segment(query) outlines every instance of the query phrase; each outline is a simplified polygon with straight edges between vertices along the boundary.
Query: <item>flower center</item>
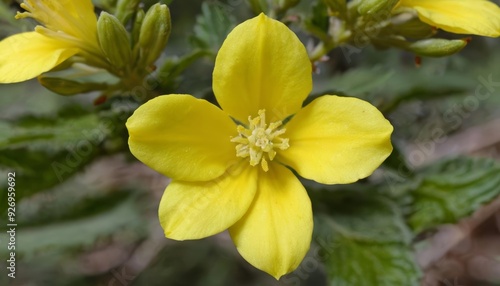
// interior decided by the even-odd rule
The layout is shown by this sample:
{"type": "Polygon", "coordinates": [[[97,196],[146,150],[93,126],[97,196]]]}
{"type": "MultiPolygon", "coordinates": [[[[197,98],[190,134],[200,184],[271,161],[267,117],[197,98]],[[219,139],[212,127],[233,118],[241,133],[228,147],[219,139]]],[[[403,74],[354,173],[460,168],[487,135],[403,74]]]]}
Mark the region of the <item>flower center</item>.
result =
{"type": "Polygon", "coordinates": [[[231,139],[231,142],[238,143],[236,147],[236,155],[243,158],[250,157],[250,166],[255,166],[260,163],[264,171],[269,171],[268,163],[265,157],[266,153],[269,161],[272,161],[276,155],[275,147],[281,150],[285,150],[289,148],[289,139],[280,137],[287,130],[284,128],[278,128],[282,125],[281,121],[274,122],[267,125],[265,117],[265,110],[259,110],[258,114],[259,116],[252,119],[249,115],[249,127],[247,128],[238,124],[237,130],[239,134],[238,136],[231,139]]]}

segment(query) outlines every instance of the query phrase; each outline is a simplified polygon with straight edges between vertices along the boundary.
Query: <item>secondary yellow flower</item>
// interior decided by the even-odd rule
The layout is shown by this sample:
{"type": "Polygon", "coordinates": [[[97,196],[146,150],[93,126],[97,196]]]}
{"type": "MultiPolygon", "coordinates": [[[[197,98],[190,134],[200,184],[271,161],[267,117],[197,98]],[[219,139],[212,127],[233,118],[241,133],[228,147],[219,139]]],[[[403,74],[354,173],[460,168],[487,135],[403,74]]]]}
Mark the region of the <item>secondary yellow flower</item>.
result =
{"type": "Polygon", "coordinates": [[[293,169],[303,177],[327,184],[352,183],[371,174],[392,151],[390,137],[393,127],[374,106],[359,99],[324,95],[302,109],[302,104],[312,88],[312,68],[305,48],[296,36],[283,24],[262,14],[239,25],[228,35],[217,56],[213,77],[213,89],[222,110],[206,101],[179,94],[158,97],[139,107],[127,122],[130,150],[140,160],[161,173],[171,177],[172,181],[165,191],[159,207],[159,217],[166,236],[175,240],[198,239],[213,235],[228,229],[239,252],[249,263],[277,278],[294,270],[300,263],[310,247],[313,225],[311,203],[305,189],[289,168],[293,169]]]}
{"type": "Polygon", "coordinates": [[[20,6],[27,11],[16,15],[16,19],[31,17],[42,25],[36,26],[35,31],[17,34],[9,37],[0,42],[0,83],[9,83],[18,82],[30,79],[50,70],[72,56],[78,53],[85,57],[99,60],[102,56],[97,36],[96,17],[91,0],[26,0],[20,6]]]}
{"type": "Polygon", "coordinates": [[[496,37],[500,37],[500,8],[495,4],[487,0],[402,0],[397,4],[396,8],[407,8],[414,9],[417,13],[421,21],[449,32],[460,34],[473,34],[483,36],[496,37]]]}

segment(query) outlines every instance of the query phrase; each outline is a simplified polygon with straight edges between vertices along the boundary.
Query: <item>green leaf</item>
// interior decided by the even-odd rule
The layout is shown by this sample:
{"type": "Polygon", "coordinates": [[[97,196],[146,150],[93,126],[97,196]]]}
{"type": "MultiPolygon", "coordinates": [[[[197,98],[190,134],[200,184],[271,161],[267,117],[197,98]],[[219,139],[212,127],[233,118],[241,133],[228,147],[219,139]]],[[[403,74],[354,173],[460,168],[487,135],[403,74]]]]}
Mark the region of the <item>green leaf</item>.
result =
{"type": "Polygon", "coordinates": [[[190,39],[194,47],[201,49],[207,49],[213,51],[214,57],[228,34],[236,24],[236,20],[227,6],[221,2],[215,1],[217,2],[204,2],[202,5],[202,14],[197,17],[196,25],[194,28],[194,34],[190,39]]]}
{"type": "MultiPolygon", "coordinates": [[[[69,178],[103,151],[102,145],[111,133],[121,129],[122,123],[112,119],[101,117],[97,114],[89,114],[80,109],[66,108],[63,115],[61,112],[57,118],[25,117],[14,122],[0,122],[0,168],[16,172],[17,196],[18,200],[39,191],[53,186],[69,178]]],[[[5,191],[0,196],[5,196],[5,191]]]]}
{"type": "Polygon", "coordinates": [[[487,203],[500,195],[500,164],[490,159],[478,158],[468,158],[462,157],[441,162],[424,170],[417,176],[418,184],[411,189],[411,195],[413,199],[411,206],[412,211],[408,219],[410,225],[417,233],[439,225],[447,223],[455,223],[460,219],[469,215],[483,204],[487,203]]]}
{"type": "MultiPolygon", "coordinates": [[[[31,256],[41,252],[61,252],[93,246],[99,238],[104,238],[122,232],[132,233],[136,237],[142,236],[144,232],[144,221],[140,216],[138,207],[136,206],[133,198],[129,198],[128,200],[104,212],[78,219],[64,222],[47,224],[35,227],[19,227],[16,232],[16,243],[20,246],[17,250],[17,255],[31,256]]],[[[6,241],[5,232],[0,235],[1,241],[6,241]]],[[[0,252],[6,251],[5,247],[0,252]]]]}
{"type": "Polygon", "coordinates": [[[414,260],[413,253],[409,245],[412,235],[405,223],[404,218],[397,206],[392,202],[367,190],[363,192],[352,191],[323,192],[320,196],[320,213],[315,218],[315,240],[323,249],[327,274],[329,278],[329,285],[340,286],[362,285],[381,286],[419,285],[420,272],[414,260]]]}
{"type": "Polygon", "coordinates": [[[100,213],[106,211],[123,202],[130,197],[130,192],[123,190],[119,190],[104,188],[99,184],[83,181],[81,177],[74,177],[65,182],[36,196],[18,202],[17,209],[16,222],[24,227],[43,224],[73,220],[100,213]],[[77,193],[74,189],[78,189],[77,193]]]}
{"type": "Polygon", "coordinates": [[[403,102],[408,101],[422,99],[435,99],[449,96],[460,95],[470,90],[474,90],[477,84],[469,75],[462,72],[448,72],[443,74],[437,75],[432,71],[433,65],[428,65],[419,70],[402,68],[398,70],[394,68],[388,69],[381,65],[373,67],[361,67],[336,76],[331,80],[322,86],[318,86],[317,90],[324,90],[317,95],[330,94],[336,94],[354,96],[369,101],[375,105],[385,113],[391,112],[403,102]],[[330,87],[336,89],[331,91],[330,87]]]}
{"type": "Polygon", "coordinates": [[[99,144],[105,137],[101,136],[94,137],[91,132],[98,128],[104,129],[102,134],[106,134],[105,129],[100,124],[98,114],[84,114],[82,115],[60,118],[46,118],[26,117],[14,122],[3,122],[0,128],[4,128],[7,132],[0,135],[0,150],[20,148],[27,148],[30,150],[38,150],[51,149],[55,150],[62,149],[69,145],[75,145],[85,139],[89,141],[94,141],[95,144],[99,144]]]}
{"type": "Polygon", "coordinates": [[[199,59],[204,57],[213,56],[212,52],[208,50],[195,50],[190,53],[185,55],[181,58],[175,57],[168,58],[159,69],[157,80],[159,81],[162,91],[170,93],[175,91],[178,87],[179,83],[181,80],[181,74],[195,62],[199,59]]]}

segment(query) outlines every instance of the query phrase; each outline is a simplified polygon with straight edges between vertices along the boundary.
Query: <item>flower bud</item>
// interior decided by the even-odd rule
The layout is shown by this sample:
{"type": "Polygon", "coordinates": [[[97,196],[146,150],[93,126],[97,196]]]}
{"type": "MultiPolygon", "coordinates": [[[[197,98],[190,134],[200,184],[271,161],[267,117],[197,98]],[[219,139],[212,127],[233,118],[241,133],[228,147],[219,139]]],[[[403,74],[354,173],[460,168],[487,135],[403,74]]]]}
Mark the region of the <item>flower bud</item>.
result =
{"type": "Polygon", "coordinates": [[[143,21],[145,16],[145,12],[141,9],[137,11],[133,25],[131,34],[132,38],[132,41],[134,48],[137,43],[138,43],[140,35],[140,33],[143,21]]]}
{"type": "Polygon", "coordinates": [[[148,66],[155,62],[157,58],[161,55],[168,41],[171,30],[171,20],[169,8],[164,4],[154,4],[147,12],[145,16],[141,27],[139,39],[139,44],[143,52],[141,61],[147,66],[148,66]]]}
{"type": "Polygon", "coordinates": [[[363,15],[373,15],[383,11],[391,11],[398,2],[400,0],[360,0],[357,9],[360,14],[363,15]]]}
{"type": "Polygon", "coordinates": [[[468,41],[463,39],[457,40],[435,39],[425,39],[413,43],[409,45],[408,49],[418,55],[432,57],[437,57],[448,56],[456,53],[463,49],[467,45],[468,41]]]}
{"type": "Polygon", "coordinates": [[[98,37],[101,48],[111,64],[118,68],[121,68],[131,63],[132,54],[130,40],[127,32],[123,26],[117,18],[105,12],[102,12],[97,22],[98,37]]]}
{"type": "Polygon", "coordinates": [[[119,21],[124,24],[128,22],[128,21],[132,16],[137,8],[140,2],[140,0],[118,0],[118,2],[116,5],[116,12],[114,13],[116,17],[119,21]]]}
{"type": "Polygon", "coordinates": [[[393,29],[396,34],[402,36],[406,38],[419,39],[429,38],[436,33],[436,29],[427,24],[426,24],[415,18],[410,19],[410,20],[399,23],[393,23],[393,29]]]}
{"type": "Polygon", "coordinates": [[[97,90],[103,90],[107,88],[107,85],[103,83],[97,83],[93,82],[83,83],[75,81],[62,78],[46,76],[42,75],[38,77],[38,80],[42,86],[55,93],[62,95],[73,95],[78,94],[85,93],[97,90]]]}

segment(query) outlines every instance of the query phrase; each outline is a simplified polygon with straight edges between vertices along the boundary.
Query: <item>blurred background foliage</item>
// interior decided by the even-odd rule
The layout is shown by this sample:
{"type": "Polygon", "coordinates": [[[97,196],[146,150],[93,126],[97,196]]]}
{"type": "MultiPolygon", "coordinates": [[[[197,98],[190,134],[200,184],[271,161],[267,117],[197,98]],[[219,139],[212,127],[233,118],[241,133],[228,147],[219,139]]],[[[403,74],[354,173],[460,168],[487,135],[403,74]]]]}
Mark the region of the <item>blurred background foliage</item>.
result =
{"type": "MultiPolygon", "coordinates": [[[[124,123],[141,101],[125,97],[111,97],[103,104],[96,104],[99,92],[61,96],[44,89],[36,80],[0,86],[0,178],[6,178],[9,171],[16,171],[17,269],[17,278],[13,280],[4,275],[7,238],[3,224],[0,240],[1,285],[148,285],[205,285],[304,285],[311,286],[336,285],[384,286],[399,285],[500,285],[500,205],[481,212],[484,205],[498,199],[500,192],[500,40],[474,37],[465,49],[456,55],[443,58],[423,58],[420,65],[416,66],[414,53],[393,49],[379,50],[370,45],[340,47],[328,53],[329,60],[317,62],[313,93],[306,103],[323,93],[358,97],[371,102],[387,116],[395,127],[393,139],[396,151],[371,178],[346,186],[323,186],[304,180],[313,203],[315,218],[315,231],[310,253],[297,270],[278,281],[248,265],[237,253],[226,233],[199,241],[177,242],[164,239],[156,214],[159,200],[168,180],[135,160],[128,152],[124,123]],[[485,237],[472,235],[476,229],[487,228],[489,251],[468,248],[469,254],[460,256],[446,271],[435,270],[454,250],[435,243],[444,224],[455,224],[475,213],[480,213],[466,235],[446,237],[450,245],[473,244],[485,237]],[[493,274],[469,271],[475,255],[488,261],[493,274]],[[429,249],[436,257],[428,258],[429,249]]],[[[319,41],[317,28],[325,25],[321,1],[296,1],[285,9],[272,9],[274,1],[197,1],[161,1],[169,5],[172,18],[172,29],[169,42],[159,61],[158,70],[169,77],[153,88],[155,93],[187,93],[215,102],[211,87],[211,75],[216,54],[225,37],[235,25],[264,9],[290,26],[310,50],[319,41]]],[[[0,37],[32,29],[34,23],[12,19],[18,4],[13,1],[2,0],[0,7],[0,37]]],[[[116,0],[94,0],[97,9],[116,13],[116,0]]],[[[6,219],[7,194],[0,192],[2,221],[6,219]]],[[[159,1],[147,0],[140,3],[144,10],[159,1]]],[[[1,179],[2,190],[6,190],[6,181],[1,179]]]]}

